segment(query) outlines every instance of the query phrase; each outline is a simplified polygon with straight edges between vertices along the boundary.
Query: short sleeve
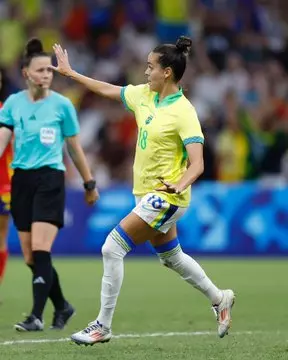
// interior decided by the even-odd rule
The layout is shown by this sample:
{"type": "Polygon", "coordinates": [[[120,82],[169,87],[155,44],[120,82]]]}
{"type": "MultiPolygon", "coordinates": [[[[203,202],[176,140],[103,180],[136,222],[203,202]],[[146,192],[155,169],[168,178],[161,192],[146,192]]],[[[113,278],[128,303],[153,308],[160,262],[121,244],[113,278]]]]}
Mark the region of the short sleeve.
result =
{"type": "Polygon", "coordinates": [[[78,119],[78,117],[74,106],[71,101],[67,99],[63,106],[63,136],[66,137],[71,137],[76,135],[79,134],[80,130],[78,119]]]}
{"type": "Polygon", "coordinates": [[[202,132],[200,123],[198,119],[197,114],[194,108],[192,107],[191,107],[186,116],[179,121],[179,125],[178,132],[179,130],[179,135],[184,145],[185,146],[192,143],[204,143],[204,137],[202,132]]]}
{"type": "Polygon", "coordinates": [[[144,84],[140,84],[142,85],[133,86],[135,85],[129,85],[121,88],[121,99],[126,109],[135,112],[135,111],[137,107],[140,103],[140,98],[144,91],[146,85],[144,84]]]}
{"type": "Polygon", "coordinates": [[[2,108],[0,110],[0,126],[9,127],[12,131],[14,127],[14,121],[12,115],[12,111],[14,94],[8,97],[8,98],[4,103],[2,108]]]}

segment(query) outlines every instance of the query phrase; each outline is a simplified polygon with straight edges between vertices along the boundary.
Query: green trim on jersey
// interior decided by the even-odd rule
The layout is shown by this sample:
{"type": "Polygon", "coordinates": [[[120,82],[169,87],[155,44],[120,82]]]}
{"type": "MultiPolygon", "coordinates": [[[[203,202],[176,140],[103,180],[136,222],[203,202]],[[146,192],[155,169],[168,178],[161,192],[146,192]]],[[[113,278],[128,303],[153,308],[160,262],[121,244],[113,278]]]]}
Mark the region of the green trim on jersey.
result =
{"type": "Polygon", "coordinates": [[[120,95],[121,99],[126,109],[132,112],[134,111],[129,107],[129,106],[126,100],[125,95],[125,91],[127,87],[128,86],[124,86],[121,88],[120,95]]]}
{"type": "Polygon", "coordinates": [[[154,99],[154,103],[156,108],[163,107],[170,105],[177,101],[183,94],[183,91],[181,87],[179,90],[179,91],[173,94],[166,96],[163,100],[159,102],[159,93],[156,94],[154,99]]]}

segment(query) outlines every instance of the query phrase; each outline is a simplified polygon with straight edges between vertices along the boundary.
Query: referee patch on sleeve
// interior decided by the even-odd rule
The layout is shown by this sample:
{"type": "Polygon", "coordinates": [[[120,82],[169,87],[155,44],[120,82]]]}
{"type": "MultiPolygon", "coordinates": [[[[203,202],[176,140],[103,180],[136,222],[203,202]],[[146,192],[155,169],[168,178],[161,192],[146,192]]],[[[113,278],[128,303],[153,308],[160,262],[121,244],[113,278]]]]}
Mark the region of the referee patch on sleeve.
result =
{"type": "Polygon", "coordinates": [[[183,140],[184,147],[185,146],[189,144],[195,143],[199,143],[204,144],[204,138],[199,136],[194,136],[196,137],[190,137],[183,140]]]}

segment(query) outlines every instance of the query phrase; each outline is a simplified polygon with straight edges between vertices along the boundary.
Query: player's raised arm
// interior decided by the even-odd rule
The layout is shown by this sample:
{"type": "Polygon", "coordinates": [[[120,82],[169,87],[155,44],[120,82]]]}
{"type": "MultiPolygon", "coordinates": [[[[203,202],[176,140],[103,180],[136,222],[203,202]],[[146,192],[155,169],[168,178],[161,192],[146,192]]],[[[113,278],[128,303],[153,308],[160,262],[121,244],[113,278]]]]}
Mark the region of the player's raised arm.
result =
{"type": "Polygon", "coordinates": [[[70,65],[67,51],[62,49],[62,48],[59,44],[55,44],[53,47],[57,60],[57,67],[51,66],[50,68],[56,71],[65,76],[69,77],[85,86],[91,91],[101,96],[114,100],[121,101],[121,87],[111,84],[93,79],[80,74],[73,70],[70,65]]]}

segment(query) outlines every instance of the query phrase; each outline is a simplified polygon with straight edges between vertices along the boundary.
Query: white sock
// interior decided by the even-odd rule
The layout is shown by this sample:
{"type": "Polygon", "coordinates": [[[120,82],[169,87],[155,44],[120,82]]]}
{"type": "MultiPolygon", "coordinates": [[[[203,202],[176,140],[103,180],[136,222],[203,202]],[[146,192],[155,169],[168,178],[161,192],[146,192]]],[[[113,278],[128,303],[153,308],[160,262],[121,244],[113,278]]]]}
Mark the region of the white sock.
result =
{"type": "Polygon", "coordinates": [[[112,321],[119,293],[121,288],[124,275],[124,262],[123,260],[125,256],[131,249],[116,229],[114,229],[108,236],[102,248],[104,272],[102,277],[101,300],[101,308],[97,320],[107,328],[111,328],[112,321]]]}
{"type": "Polygon", "coordinates": [[[174,250],[173,248],[171,256],[169,252],[163,253],[158,253],[161,263],[169,268],[173,269],[175,271],[187,282],[207,296],[211,301],[213,305],[219,304],[221,301],[223,296],[222,291],[215,286],[212,281],[208,278],[206,274],[200,265],[191,257],[184,253],[179,245],[174,250]]]}

